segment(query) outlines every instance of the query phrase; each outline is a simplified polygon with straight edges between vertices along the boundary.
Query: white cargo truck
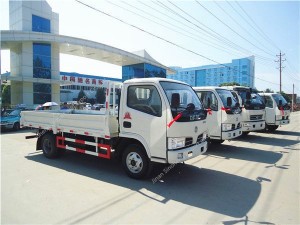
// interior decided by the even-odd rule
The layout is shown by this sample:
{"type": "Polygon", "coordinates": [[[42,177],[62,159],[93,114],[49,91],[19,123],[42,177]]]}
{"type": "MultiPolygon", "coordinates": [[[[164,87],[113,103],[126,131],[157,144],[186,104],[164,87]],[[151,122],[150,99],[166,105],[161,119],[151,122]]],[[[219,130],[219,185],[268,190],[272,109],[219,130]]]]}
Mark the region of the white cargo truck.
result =
{"type": "Polygon", "coordinates": [[[254,92],[251,88],[242,86],[227,86],[226,88],[230,90],[242,108],[242,129],[243,135],[247,135],[249,132],[253,131],[264,130],[265,128],[265,105],[264,103],[258,94],[254,92]]]}
{"type": "Polygon", "coordinates": [[[234,97],[230,91],[224,88],[220,87],[193,87],[204,106],[204,107],[208,112],[207,119],[210,141],[213,143],[219,144],[224,142],[224,140],[229,140],[238,137],[242,134],[242,129],[241,124],[242,118],[240,106],[237,102],[234,97]]]}
{"type": "Polygon", "coordinates": [[[192,87],[182,82],[161,78],[143,78],[129,80],[121,84],[107,83],[105,108],[99,111],[89,110],[76,110],[38,111],[22,112],[21,119],[21,125],[40,129],[37,134],[26,138],[38,137],[36,150],[42,149],[44,155],[48,158],[55,158],[66,150],[74,151],[109,159],[114,155],[120,158],[126,172],[130,177],[138,179],[144,177],[150,172],[152,162],[167,163],[179,163],[203,154],[207,149],[207,133],[206,112],[192,87]]]}
{"type": "Polygon", "coordinates": [[[259,93],[259,94],[262,98],[265,104],[266,108],[266,130],[273,132],[274,131],[281,125],[285,125],[290,123],[290,107],[285,99],[281,94],[275,93],[259,93]]]}

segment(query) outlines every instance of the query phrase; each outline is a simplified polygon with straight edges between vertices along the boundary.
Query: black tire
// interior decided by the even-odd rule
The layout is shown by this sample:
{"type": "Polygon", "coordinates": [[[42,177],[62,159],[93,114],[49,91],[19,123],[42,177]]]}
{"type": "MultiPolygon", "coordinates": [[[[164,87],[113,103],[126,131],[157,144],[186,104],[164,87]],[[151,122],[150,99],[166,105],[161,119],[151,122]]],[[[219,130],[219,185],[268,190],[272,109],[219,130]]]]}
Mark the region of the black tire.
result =
{"type": "Polygon", "coordinates": [[[20,123],[19,122],[15,122],[13,126],[13,130],[17,131],[20,130],[20,123]]]}
{"type": "Polygon", "coordinates": [[[41,144],[44,156],[51,159],[53,158],[57,158],[59,156],[59,152],[56,146],[55,137],[52,133],[46,133],[42,138],[41,144]]]}
{"type": "Polygon", "coordinates": [[[269,132],[273,132],[280,126],[276,125],[268,125],[267,129],[269,132]]]}
{"type": "Polygon", "coordinates": [[[128,176],[135,179],[139,179],[146,178],[147,176],[151,171],[151,163],[146,153],[144,148],[139,144],[131,144],[127,146],[122,155],[122,162],[124,169],[128,176]]]}
{"type": "Polygon", "coordinates": [[[250,133],[250,132],[251,131],[246,131],[241,133],[243,134],[240,136],[245,137],[250,133]]]}
{"type": "Polygon", "coordinates": [[[225,140],[215,140],[211,139],[211,143],[214,144],[218,144],[218,145],[223,143],[225,140]]]}

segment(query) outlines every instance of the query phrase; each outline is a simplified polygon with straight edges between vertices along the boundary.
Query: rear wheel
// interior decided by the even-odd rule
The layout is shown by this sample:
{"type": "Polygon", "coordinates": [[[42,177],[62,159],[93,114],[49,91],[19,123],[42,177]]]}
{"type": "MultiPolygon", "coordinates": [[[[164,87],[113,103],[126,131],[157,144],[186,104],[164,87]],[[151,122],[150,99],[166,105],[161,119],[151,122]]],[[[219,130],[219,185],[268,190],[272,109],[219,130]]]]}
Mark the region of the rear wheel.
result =
{"type": "Polygon", "coordinates": [[[125,170],[125,171],[129,177],[136,179],[140,179],[144,178],[150,173],[151,169],[151,163],[146,153],[144,148],[139,144],[131,144],[126,147],[126,148],[123,153],[122,158],[122,163],[125,170]]]}
{"type": "Polygon", "coordinates": [[[43,154],[48,158],[57,158],[59,155],[58,149],[57,149],[55,141],[55,136],[51,133],[46,133],[42,138],[42,146],[43,154]]]}

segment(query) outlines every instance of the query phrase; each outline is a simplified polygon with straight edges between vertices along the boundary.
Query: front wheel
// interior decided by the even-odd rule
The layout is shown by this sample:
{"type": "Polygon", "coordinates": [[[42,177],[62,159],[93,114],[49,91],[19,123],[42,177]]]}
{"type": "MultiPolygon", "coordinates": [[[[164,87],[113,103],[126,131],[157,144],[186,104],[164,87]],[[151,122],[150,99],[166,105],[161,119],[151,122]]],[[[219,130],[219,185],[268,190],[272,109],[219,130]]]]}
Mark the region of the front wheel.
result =
{"type": "Polygon", "coordinates": [[[242,137],[246,137],[250,132],[251,131],[246,131],[242,132],[242,136],[241,134],[242,137]]]}
{"type": "Polygon", "coordinates": [[[136,179],[140,179],[144,178],[150,173],[151,167],[151,163],[146,153],[144,148],[141,145],[137,144],[130,144],[124,151],[122,157],[122,163],[125,170],[125,171],[129,177],[136,179]]]}
{"type": "Polygon", "coordinates": [[[268,124],[267,129],[269,132],[273,132],[280,126],[276,125],[269,125],[268,124]]]}
{"type": "Polygon", "coordinates": [[[221,144],[226,140],[211,140],[211,143],[214,144],[221,144]]]}

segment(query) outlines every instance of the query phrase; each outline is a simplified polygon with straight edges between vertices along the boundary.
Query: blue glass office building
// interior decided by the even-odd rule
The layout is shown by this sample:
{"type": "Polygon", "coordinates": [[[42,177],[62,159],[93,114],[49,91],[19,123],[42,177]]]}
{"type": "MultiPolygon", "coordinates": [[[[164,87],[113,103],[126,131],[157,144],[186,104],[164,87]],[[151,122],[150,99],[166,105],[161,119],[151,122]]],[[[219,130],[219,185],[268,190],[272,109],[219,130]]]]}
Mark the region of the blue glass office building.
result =
{"type": "MultiPolygon", "coordinates": [[[[51,79],[51,44],[39,43],[33,43],[33,77],[36,78],[51,79]]],[[[46,102],[51,101],[51,84],[39,83],[33,83],[33,104],[42,104],[46,102]]],[[[50,20],[34,15],[32,15],[32,31],[39,32],[43,32],[50,33],[50,20]]]]}
{"type": "Polygon", "coordinates": [[[255,86],[254,81],[254,71],[255,65],[253,56],[239,59],[234,59],[231,63],[211,65],[201,66],[198,67],[184,68],[175,67],[171,68],[177,71],[177,74],[167,76],[168,78],[177,80],[185,82],[193,86],[218,86],[223,83],[236,82],[243,86],[248,86],[253,88],[255,86]]]}
{"type": "Polygon", "coordinates": [[[157,77],[166,78],[166,69],[161,68],[150,64],[145,63],[141,63],[139,64],[123,66],[122,69],[122,81],[135,78],[142,78],[157,77]]]}

